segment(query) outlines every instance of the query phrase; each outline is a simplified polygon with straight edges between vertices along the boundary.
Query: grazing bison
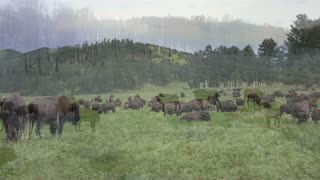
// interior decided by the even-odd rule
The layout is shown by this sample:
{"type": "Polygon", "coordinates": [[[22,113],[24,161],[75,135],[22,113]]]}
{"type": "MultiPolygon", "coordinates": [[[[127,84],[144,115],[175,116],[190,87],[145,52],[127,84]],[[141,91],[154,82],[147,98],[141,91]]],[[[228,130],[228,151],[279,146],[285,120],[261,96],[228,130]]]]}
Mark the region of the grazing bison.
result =
{"type": "Polygon", "coordinates": [[[151,111],[158,112],[162,111],[162,104],[158,102],[154,102],[156,103],[152,103],[151,106],[151,111]]]}
{"type": "Polygon", "coordinates": [[[33,109],[32,114],[33,114],[30,118],[30,124],[29,139],[33,129],[33,127],[36,122],[36,131],[37,135],[41,137],[41,127],[43,123],[49,124],[50,128],[50,133],[54,136],[57,130],[60,137],[62,134],[63,128],[67,117],[67,113],[70,112],[74,113],[72,125],[76,125],[79,120],[80,120],[79,105],[75,98],[73,97],[59,96],[61,97],[38,97],[32,100],[28,107],[30,110],[33,109]]]}
{"type": "Polygon", "coordinates": [[[237,99],[236,100],[236,105],[239,106],[243,106],[245,102],[243,99],[239,98],[237,99]]]}
{"type": "Polygon", "coordinates": [[[101,96],[98,96],[94,98],[94,102],[99,102],[100,104],[103,100],[102,101],[101,96]]]}
{"type": "Polygon", "coordinates": [[[80,99],[79,102],[80,105],[84,105],[85,104],[85,100],[84,99],[80,99]]]}
{"type": "Polygon", "coordinates": [[[181,109],[181,105],[179,100],[179,96],[175,94],[167,94],[159,93],[159,95],[154,97],[156,98],[156,101],[161,104],[162,104],[162,112],[163,112],[165,116],[166,114],[166,107],[165,109],[166,104],[171,103],[173,103],[174,107],[174,111],[177,112],[177,108],[178,106],[180,110],[181,109]]]}
{"type": "Polygon", "coordinates": [[[305,85],[305,90],[308,90],[313,88],[313,84],[309,83],[308,83],[306,84],[305,85]]]}
{"type": "Polygon", "coordinates": [[[301,95],[294,95],[296,96],[292,96],[292,97],[287,99],[287,103],[296,103],[305,101],[305,97],[301,95]]]}
{"type": "Polygon", "coordinates": [[[203,111],[194,111],[196,112],[192,112],[183,116],[181,119],[181,120],[190,121],[209,121],[211,118],[209,112],[203,111]]]}
{"type": "Polygon", "coordinates": [[[286,98],[291,98],[298,95],[296,91],[294,90],[289,90],[287,96],[286,94],[286,98]]]}
{"type": "Polygon", "coordinates": [[[262,96],[261,100],[264,102],[267,102],[265,101],[270,102],[275,102],[276,100],[275,99],[275,95],[273,94],[268,94],[270,95],[262,96]]]}
{"type": "Polygon", "coordinates": [[[241,92],[240,94],[241,89],[240,88],[236,88],[234,89],[233,90],[233,94],[232,92],[233,97],[238,98],[241,96],[241,92]]]}
{"type": "Polygon", "coordinates": [[[303,102],[299,103],[296,103],[294,104],[292,114],[291,114],[294,119],[296,119],[296,121],[298,124],[302,123],[307,122],[310,116],[310,112],[308,104],[309,103],[303,102]]]}
{"type": "Polygon", "coordinates": [[[271,109],[272,107],[270,103],[271,102],[265,101],[263,102],[262,103],[263,107],[267,109],[271,109]]]}
{"type": "Polygon", "coordinates": [[[92,106],[92,111],[94,111],[99,112],[99,111],[101,107],[102,106],[98,103],[93,103],[92,106]]]}
{"type": "Polygon", "coordinates": [[[120,99],[116,99],[115,103],[117,107],[119,107],[123,104],[122,103],[120,99]]]}
{"type": "Polygon", "coordinates": [[[108,99],[107,103],[114,103],[114,95],[110,95],[109,99],[108,99]]]}
{"type": "Polygon", "coordinates": [[[285,104],[280,106],[279,111],[280,109],[280,117],[282,117],[283,113],[290,114],[292,114],[293,109],[294,105],[294,103],[288,103],[290,104],[285,104]]]}
{"type": "Polygon", "coordinates": [[[311,97],[311,98],[308,99],[308,101],[309,107],[311,112],[316,109],[318,108],[317,101],[317,99],[311,97]]]}
{"type": "Polygon", "coordinates": [[[217,108],[218,113],[219,111],[222,112],[235,112],[237,109],[237,107],[232,100],[229,100],[225,101],[219,101],[216,106],[217,108]]]}
{"type": "Polygon", "coordinates": [[[83,105],[85,109],[90,109],[91,105],[91,102],[89,101],[85,101],[84,105],[83,105]]]}
{"type": "Polygon", "coordinates": [[[100,113],[107,113],[108,111],[112,111],[114,114],[116,111],[116,104],[114,103],[105,103],[100,105],[100,109],[97,111],[100,113]]]}
{"type": "Polygon", "coordinates": [[[1,105],[0,118],[2,119],[6,134],[7,140],[8,141],[23,139],[23,135],[25,127],[26,122],[28,118],[27,116],[28,114],[28,109],[26,104],[24,98],[19,95],[15,94],[9,97],[4,99],[1,101],[1,105]]]}
{"type": "Polygon", "coordinates": [[[255,88],[256,89],[245,89],[243,95],[244,93],[244,98],[246,102],[248,100],[248,96],[251,94],[254,94],[260,97],[264,96],[265,92],[259,89],[255,88]]]}
{"type": "Polygon", "coordinates": [[[286,95],[281,91],[276,91],[272,94],[276,97],[283,97],[286,95]]]}
{"type": "Polygon", "coordinates": [[[320,98],[320,92],[314,92],[309,95],[315,98],[318,99],[320,98]]]}
{"type": "Polygon", "coordinates": [[[312,120],[316,123],[318,123],[318,122],[320,119],[320,109],[315,109],[314,111],[313,109],[311,116],[312,120]]]}
{"type": "Polygon", "coordinates": [[[143,99],[143,97],[142,99],[138,93],[134,98],[134,103],[135,101],[138,105],[139,103],[139,105],[142,109],[144,106],[145,104],[146,106],[146,100],[143,99]]]}
{"type": "Polygon", "coordinates": [[[255,93],[250,93],[249,95],[248,93],[247,100],[247,104],[249,104],[249,102],[252,102],[258,105],[259,107],[261,104],[261,100],[260,96],[259,96],[255,93]]]}
{"type": "Polygon", "coordinates": [[[131,96],[129,97],[127,102],[125,102],[124,107],[125,109],[129,109],[138,110],[142,108],[143,108],[146,103],[147,102],[138,95],[136,95],[133,100],[131,96]]]}
{"type": "Polygon", "coordinates": [[[206,100],[210,102],[211,104],[216,105],[217,102],[219,102],[219,93],[215,90],[208,90],[204,89],[201,89],[194,91],[195,99],[197,100],[200,105],[202,112],[204,109],[203,102],[206,100]]]}

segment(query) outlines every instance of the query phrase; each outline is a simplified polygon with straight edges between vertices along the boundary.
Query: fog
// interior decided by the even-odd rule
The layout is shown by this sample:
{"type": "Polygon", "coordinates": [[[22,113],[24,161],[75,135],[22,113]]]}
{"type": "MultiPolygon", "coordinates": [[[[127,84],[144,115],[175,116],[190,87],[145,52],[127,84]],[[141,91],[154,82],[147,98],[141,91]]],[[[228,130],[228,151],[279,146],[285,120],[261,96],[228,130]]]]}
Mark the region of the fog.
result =
{"type": "MultiPolygon", "coordinates": [[[[164,15],[174,11],[171,7],[165,10],[164,4],[153,1],[130,1],[122,0],[117,3],[106,1],[85,1],[74,1],[74,0],[62,1],[16,0],[6,1],[1,1],[0,20],[0,49],[5,49],[9,48],[21,51],[27,51],[41,47],[55,47],[69,45],[81,44],[87,41],[91,43],[101,41],[105,38],[110,39],[116,38],[121,39],[131,39],[135,41],[150,43],[190,52],[197,50],[202,49],[209,44],[215,47],[221,45],[231,46],[235,45],[241,48],[249,44],[255,49],[263,39],[272,37],[281,45],[286,38],[287,28],[279,27],[268,25],[256,25],[263,24],[260,20],[254,20],[256,16],[252,16],[253,21],[258,24],[249,23],[249,21],[236,19],[231,16],[223,15],[221,11],[214,15],[204,8],[206,15],[196,16],[191,16],[201,12],[192,11],[188,14],[186,5],[182,5],[176,12],[171,15],[164,15]],[[150,9],[154,8],[157,4],[159,8],[152,13],[150,9]],[[159,13],[159,9],[163,9],[163,13],[159,13]],[[140,12],[135,13],[133,9],[140,12]],[[125,10],[127,14],[122,14],[125,10]],[[142,16],[144,12],[146,16],[142,16]]],[[[216,5],[203,0],[199,2],[198,6],[202,6],[206,4],[212,8],[216,5]]],[[[217,1],[217,6],[225,7],[226,4],[217,1]]],[[[178,2],[183,3],[179,1],[175,1],[171,4],[176,6],[178,2]]],[[[187,1],[186,4],[192,5],[191,1],[187,1]]],[[[250,1],[248,0],[245,4],[249,5],[250,1]]],[[[224,12],[228,15],[228,9],[224,12]]]]}

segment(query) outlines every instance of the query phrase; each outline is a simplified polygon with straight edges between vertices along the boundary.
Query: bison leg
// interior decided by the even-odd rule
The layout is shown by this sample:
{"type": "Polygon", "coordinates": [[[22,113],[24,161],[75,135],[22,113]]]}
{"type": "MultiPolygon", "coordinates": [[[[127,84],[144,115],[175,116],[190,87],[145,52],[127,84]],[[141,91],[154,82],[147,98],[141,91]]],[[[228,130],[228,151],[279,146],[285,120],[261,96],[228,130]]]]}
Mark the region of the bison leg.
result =
{"type": "Polygon", "coordinates": [[[25,115],[21,117],[20,118],[19,134],[19,139],[20,137],[23,142],[24,139],[24,133],[25,127],[27,120],[27,116],[25,115]]]}
{"type": "Polygon", "coordinates": [[[162,104],[162,111],[164,114],[165,117],[166,115],[165,104],[162,104]]]}
{"type": "Polygon", "coordinates": [[[53,135],[51,136],[55,136],[57,127],[57,123],[54,122],[50,124],[50,133],[53,135]]]}
{"type": "Polygon", "coordinates": [[[36,119],[35,120],[36,116],[35,114],[31,114],[30,116],[31,116],[29,119],[30,123],[29,121],[29,139],[31,139],[31,137],[33,129],[34,124],[36,119]]]}
{"type": "Polygon", "coordinates": [[[200,105],[201,110],[203,111],[203,100],[198,100],[198,101],[200,105]]]}
{"type": "Polygon", "coordinates": [[[37,118],[36,121],[36,135],[41,138],[41,119],[37,118]]]}
{"type": "Polygon", "coordinates": [[[66,116],[65,113],[63,116],[62,114],[59,118],[58,125],[58,132],[60,137],[61,137],[64,125],[66,116]]]}

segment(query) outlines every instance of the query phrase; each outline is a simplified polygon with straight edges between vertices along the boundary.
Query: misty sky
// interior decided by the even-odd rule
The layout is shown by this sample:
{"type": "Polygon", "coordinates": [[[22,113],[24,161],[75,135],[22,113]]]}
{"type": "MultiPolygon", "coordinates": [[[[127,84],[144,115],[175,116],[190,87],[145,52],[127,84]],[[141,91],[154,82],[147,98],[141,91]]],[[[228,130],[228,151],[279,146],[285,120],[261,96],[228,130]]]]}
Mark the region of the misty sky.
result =
{"type": "MultiPolygon", "coordinates": [[[[320,0],[47,0],[51,7],[57,2],[60,1],[74,8],[90,7],[95,13],[97,17],[102,18],[127,19],[132,17],[151,16],[182,16],[189,17],[197,15],[202,15],[209,16],[220,19],[226,18],[241,19],[246,22],[260,24],[268,24],[285,27],[289,27],[297,14],[302,13],[306,13],[311,19],[320,18],[320,13],[319,9],[320,5],[320,0]]],[[[6,0],[0,0],[0,5],[5,3],[6,0]]]]}

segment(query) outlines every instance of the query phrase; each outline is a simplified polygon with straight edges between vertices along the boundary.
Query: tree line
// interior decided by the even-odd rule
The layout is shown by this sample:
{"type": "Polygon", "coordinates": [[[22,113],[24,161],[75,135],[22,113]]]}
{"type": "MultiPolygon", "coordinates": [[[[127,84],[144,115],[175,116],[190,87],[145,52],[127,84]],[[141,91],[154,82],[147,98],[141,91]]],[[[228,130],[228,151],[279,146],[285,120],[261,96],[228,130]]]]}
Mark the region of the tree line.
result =
{"type": "Polygon", "coordinates": [[[151,44],[137,42],[127,39],[107,39],[94,43],[85,42],[79,45],[59,47],[55,49],[47,48],[41,48],[27,53],[7,52],[7,56],[0,52],[0,59],[6,59],[0,73],[0,92],[19,92],[23,94],[33,94],[37,95],[101,93],[119,90],[138,89],[147,84],[165,85],[172,82],[187,82],[191,88],[200,88],[200,84],[212,87],[227,86],[241,87],[244,83],[249,85],[274,84],[284,83],[293,84],[319,83],[320,71],[320,57],[319,53],[320,45],[319,26],[320,28],[320,19],[311,20],[305,14],[300,14],[294,22],[287,36],[287,40],[281,46],[272,38],[265,39],[259,44],[257,54],[249,44],[241,49],[236,46],[227,47],[223,46],[213,47],[209,44],[202,50],[190,53],[151,44]],[[9,58],[15,59],[8,63],[9,58]]]}

